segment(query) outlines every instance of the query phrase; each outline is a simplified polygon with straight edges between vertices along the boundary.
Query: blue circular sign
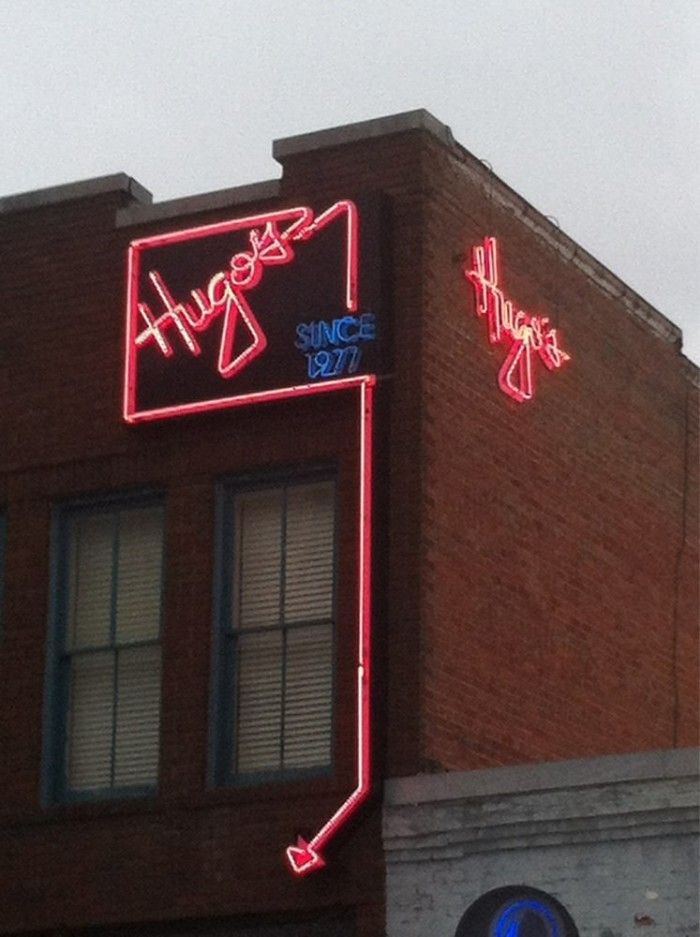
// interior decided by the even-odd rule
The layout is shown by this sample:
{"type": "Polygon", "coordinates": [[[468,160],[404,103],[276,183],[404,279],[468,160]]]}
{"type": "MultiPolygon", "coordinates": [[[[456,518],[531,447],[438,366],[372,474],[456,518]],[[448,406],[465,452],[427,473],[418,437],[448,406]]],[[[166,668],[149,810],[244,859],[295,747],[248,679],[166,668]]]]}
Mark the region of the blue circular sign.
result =
{"type": "Polygon", "coordinates": [[[532,898],[523,898],[510,902],[499,911],[491,927],[489,937],[563,937],[559,922],[552,909],[542,902],[532,898]]]}

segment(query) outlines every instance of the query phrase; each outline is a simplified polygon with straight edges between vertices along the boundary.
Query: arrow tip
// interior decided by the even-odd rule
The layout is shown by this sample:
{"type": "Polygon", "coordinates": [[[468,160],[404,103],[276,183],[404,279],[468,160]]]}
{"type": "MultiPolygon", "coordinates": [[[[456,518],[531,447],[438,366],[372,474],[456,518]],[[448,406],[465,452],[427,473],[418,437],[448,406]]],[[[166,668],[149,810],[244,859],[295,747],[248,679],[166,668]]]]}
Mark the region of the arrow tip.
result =
{"type": "Polygon", "coordinates": [[[296,845],[289,846],[286,850],[286,858],[293,873],[298,876],[305,876],[324,867],[326,863],[319,853],[302,837],[298,835],[296,845]]]}

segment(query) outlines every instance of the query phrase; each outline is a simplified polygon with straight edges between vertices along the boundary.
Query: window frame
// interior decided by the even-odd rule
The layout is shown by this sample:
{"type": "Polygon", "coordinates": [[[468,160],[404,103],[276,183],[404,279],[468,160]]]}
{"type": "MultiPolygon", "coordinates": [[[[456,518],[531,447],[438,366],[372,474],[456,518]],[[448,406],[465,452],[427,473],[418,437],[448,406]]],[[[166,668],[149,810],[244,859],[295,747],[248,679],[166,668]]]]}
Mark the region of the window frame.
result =
{"type": "Polygon", "coordinates": [[[160,758],[162,714],[162,642],[164,627],[167,517],[164,493],[149,490],[126,493],[120,493],[69,500],[53,505],[51,512],[49,597],[49,613],[43,721],[44,726],[42,754],[41,798],[43,806],[54,806],[156,797],[159,789],[159,775],[154,784],[124,785],[75,791],[69,787],[66,772],[66,736],[69,707],[70,669],[65,663],[72,657],[64,651],[69,593],[67,574],[70,554],[69,521],[77,516],[97,515],[114,510],[157,507],[162,508],[162,546],[160,592],[160,621],[157,639],[146,643],[161,647],[161,680],[159,690],[159,741],[158,776],[160,772],[160,758]]]}
{"type": "MultiPolygon", "coordinates": [[[[334,466],[324,465],[305,469],[250,473],[225,477],[217,481],[213,591],[213,624],[209,732],[208,787],[213,788],[243,788],[331,777],[336,770],[338,637],[339,506],[340,502],[339,473],[334,466]],[[333,588],[331,605],[330,756],[328,764],[301,768],[280,768],[236,773],[231,768],[236,734],[236,706],[225,702],[235,698],[236,678],[234,643],[230,636],[233,598],[233,567],[236,549],[227,549],[227,544],[235,544],[235,498],[239,494],[282,488],[299,487],[324,481],[333,482],[333,512],[334,536],[332,564],[333,588]]],[[[283,631],[286,626],[278,624],[277,629],[283,631]]]]}

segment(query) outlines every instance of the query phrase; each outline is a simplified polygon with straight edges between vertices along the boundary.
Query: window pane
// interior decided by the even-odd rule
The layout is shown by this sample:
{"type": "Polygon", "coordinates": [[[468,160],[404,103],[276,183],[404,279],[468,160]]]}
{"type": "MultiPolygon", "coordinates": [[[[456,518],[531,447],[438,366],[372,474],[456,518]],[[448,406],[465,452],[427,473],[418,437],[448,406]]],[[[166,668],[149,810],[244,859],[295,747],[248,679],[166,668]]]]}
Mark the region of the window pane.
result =
{"type": "Polygon", "coordinates": [[[159,722],[160,708],[161,654],[158,645],[119,650],[117,661],[117,700],[115,750],[114,786],[144,785],[156,783],[159,757],[159,722]]]}
{"type": "Polygon", "coordinates": [[[235,526],[237,537],[236,563],[234,563],[234,595],[238,595],[238,614],[234,611],[234,622],[241,628],[277,625],[280,617],[280,593],[282,549],[283,492],[279,489],[240,494],[236,499],[235,526]]]}
{"type": "Polygon", "coordinates": [[[128,502],[123,505],[111,504],[102,510],[68,509],[63,517],[61,542],[68,553],[65,562],[59,566],[65,576],[61,591],[65,602],[60,610],[66,636],[57,671],[69,698],[66,712],[60,714],[58,721],[65,731],[65,746],[56,759],[64,780],[58,788],[75,792],[102,791],[155,784],[158,768],[160,685],[160,630],[163,540],[163,506],[137,506],[128,502]]]}
{"type": "Polygon", "coordinates": [[[280,768],[280,744],[282,709],[282,663],[283,637],[281,631],[275,630],[238,635],[234,652],[237,660],[238,693],[237,720],[237,772],[249,772],[280,768]]]}
{"type": "Polygon", "coordinates": [[[287,635],[287,655],[286,662],[284,768],[296,768],[329,764],[331,759],[332,683],[332,625],[325,625],[291,629],[287,635]]]}
{"type": "Polygon", "coordinates": [[[113,548],[116,517],[111,513],[79,515],[73,519],[69,526],[70,537],[68,582],[69,596],[69,626],[67,630],[69,646],[74,648],[109,644],[110,639],[113,548]]]}
{"type": "Polygon", "coordinates": [[[287,507],[285,591],[285,622],[331,619],[333,600],[334,548],[334,487],[331,481],[319,484],[300,486],[289,489],[287,507]]]}
{"type": "Polygon", "coordinates": [[[122,510],[119,515],[116,628],[118,643],[158,638],[160,629],[162,582],[163,530],[163,511],[161,507],[122,510]]]}
{"type": "Polygon", "coordinates": [[[335,483],[326,480],[238,493],[233,499],[232,604],[228,619],[235,624],[232,639],[234,682],[223,704],[233,729],[221,761],[233,773],[250,773],[311,768],[329,765],[332,759],[335,538],[335,483]]]}
{"type": "Polygon", "coordinates": [[[114,696],[114,654],[108,650],[75,656],[71,666],[70,697],[66,745],[68,786],[75,790],[92,789],[110,786],[114,696]]]}

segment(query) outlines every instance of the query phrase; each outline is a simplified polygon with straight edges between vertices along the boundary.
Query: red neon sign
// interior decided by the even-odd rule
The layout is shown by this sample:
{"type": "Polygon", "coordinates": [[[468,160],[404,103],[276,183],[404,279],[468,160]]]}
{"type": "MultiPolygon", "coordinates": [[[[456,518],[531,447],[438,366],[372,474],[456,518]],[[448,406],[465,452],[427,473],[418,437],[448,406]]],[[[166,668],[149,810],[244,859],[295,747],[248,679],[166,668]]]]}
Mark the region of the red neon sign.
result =
{"type": "MultiPolygon", "coordinates": [[[[136,240],[130,244],[128,259],[123,415],[126,422],[135,423],[249,403],[254,401],[316,392],[306,380],[296,380],[295,361],[282,360],[286,370],[280,383],[278,369],[241,387],[236,379],[261,357],[269,346],[268,336],[247,297],[262,282],[266,268],[292,264],[300,247],[339,220],[344,229],[344,242],[342,315],[358,311],[358,211],[353,201],[340,200],[315,216],[309,207],[291,208],[136,240]],[[151,402],[139,398],[142,364],[162,369],[164,361],[206,357],[205,344],[211,349],[209,333],[218,321],[221,325],[212,373],[212,391],[201,399],[151,402]],[[182,285],[184,265],[166,254],[179,245],[192,245],[194,250],[208,250],[206,242],[215,243],[219,255],[227,236],[246,237],[245,248],[227,252],[201,281],[182,285]],[[168,278],[160,265],[168,261],[172,274],[168,278]]],[[[165,385],[156,378],[151,380],[151,388],[165,385]]],[[[306,364],[297,353],[300,366],[306,364]]],[[[279,347],[276,351],[279,368],[279,347]]]]}
{"type": "MultiPolygon", "coordinates": [[[[127,293],[127,320],[124,389],[124,419],[131,424],[169,417],[346,390],[359,389],[359,421],[360,447],[357,596],[356,723],[355,788],[312,838],[299,837],[285,851],[285,862],[296,876],[305,876],[326,866],[322,851],[367,798],[371,789],[370,677],[371,659],[372,436],[374,374],[367,373],[327,380],[240,387],[239,376],[272,349],[259,319],[264,319],[258,304],[256,317],[246,295],[263,281],[265,268],[293,263],[297,247],[340,218],[344,220],[342,316],[358,311],[358,210],[352,201],[339,201],[315,217],[310,208],[295,208],[133,241],[129,250],[127,293]],[[207,345],[211,357],[212,337],[217,338],[215,365],[209,369],[223,394],[166,406],[140,407],[137,391],[139,356],[146,353],[162,365],[172,360],[205,359],[207,345]],[[170,279],[156,263],[147,263],[160,249],[232,233],[247,235],[246,248],[230,255],[225,267],[179,292],[170,280],[183,279],[175,264],[170,279]],[[220,320],[222,330],[217,337],[213,324],[220,320]],[[245,330],[245,347],[241,350],[240,334],[245,330]],[[227,391],[230,380],[238,391],[227,391]],[[150,302],[142,297],[147,289],[150,302]]],[[[340,341],[374,340],[374,314],[363,313],[352,331],[344,318],[336,330],[340,341]]],[[[379,269],[369,256],[369,272],[379,269]]],[[[300,356],[304,375],[308,377],[305,358],[300,356]]]]}
{"type": "Polygon", "coordinates": [[[529,400],[534,396],[533,351],[538,353],[540,359],[549,370],[558,370],[570,357],[559,345],[557,330],[548,326],[548,317],[533,315],[515,307],[512,302],[506,299],[498,284],[499,280],[497,240],[492,237],[485,237],[482,246],[473,246],[472,251],[472,267],[464,269],[464,276],[475,287],[476,311],[479,316],[487,316],[489,340],[492,344],[505,343],[509,345],[508,352],[498,375],[498,384],[503,392],[519,403],[529,400]]]}
{"type": "Polygon", "coordinates": [[[321,851],[369,795],[371,787],[371,721],[370,717],[371,641],[371,555],[372,451],[373,388],[375,381],[373,375],[359,378],[360,464],[358,571],[358,635],[356,673],[357,688],[356,711],[357,729],[356,766],[356,785],[353,791],[309,841],[299,835],[295,844],[286,848],[286,859],[293,873],[298,876],[305,876],[324,867],[325,863],[321,851]]]}

